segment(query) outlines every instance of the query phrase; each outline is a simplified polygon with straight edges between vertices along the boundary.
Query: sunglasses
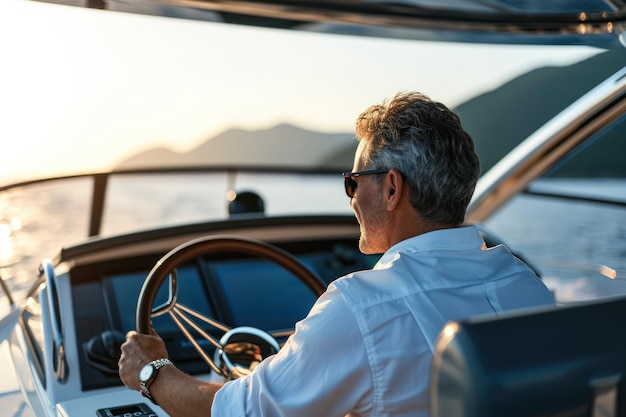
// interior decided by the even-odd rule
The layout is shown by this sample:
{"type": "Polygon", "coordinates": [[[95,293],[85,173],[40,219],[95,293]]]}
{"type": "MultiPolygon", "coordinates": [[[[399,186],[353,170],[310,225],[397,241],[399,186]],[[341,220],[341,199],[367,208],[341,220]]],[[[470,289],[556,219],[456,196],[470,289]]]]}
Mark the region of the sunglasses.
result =
{"type": "Polygon", "coordinates": [[[347,197],[353,198],[356,192],[358,184],[353,178],[364,175],[385,174],[390,171],[387,169],[385,170],[369,170],[357,172],[350,172],[342,173],[344,180],[344,186],[347,197]]]}

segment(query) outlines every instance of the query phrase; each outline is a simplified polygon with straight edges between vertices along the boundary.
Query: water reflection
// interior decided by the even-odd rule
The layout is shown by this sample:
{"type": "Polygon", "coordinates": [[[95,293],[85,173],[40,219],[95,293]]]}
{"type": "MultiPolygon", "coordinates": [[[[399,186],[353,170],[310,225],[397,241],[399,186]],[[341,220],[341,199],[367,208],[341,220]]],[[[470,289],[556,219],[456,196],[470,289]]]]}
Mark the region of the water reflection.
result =
{"type": "Polygon", "coordinates": [[[38,278],[38,265],[44,257],[54,257],[64,245],[85,237],[88,223],[87,216],[90,200],[91,179],[80,178],[67,181],[55,181],[11,189],[0,193],[0,273],[15,299],[19,300],[38,278]]]}
{"type": "MultiPolygon", "coordinates": [[[[516,197],[485,222],[486,227],[504,240],[508,245],[537,268],[560,302],[583,301],[602,297],[626,294],[626,260],[624,249],[626,245],[626,211],[621,204],[606,204],[592,201],[563,199],[555,197],[522,194],[516,197]]],[[[623,181],[597,180],[560,179],[556,180],[542,180],[543,191],[550,185],[556,191],[568,191],[575,195],[588,196],[593,193],[598,199],[602,190],[604,195],[623,196],[626,189],[623,181]]]]}

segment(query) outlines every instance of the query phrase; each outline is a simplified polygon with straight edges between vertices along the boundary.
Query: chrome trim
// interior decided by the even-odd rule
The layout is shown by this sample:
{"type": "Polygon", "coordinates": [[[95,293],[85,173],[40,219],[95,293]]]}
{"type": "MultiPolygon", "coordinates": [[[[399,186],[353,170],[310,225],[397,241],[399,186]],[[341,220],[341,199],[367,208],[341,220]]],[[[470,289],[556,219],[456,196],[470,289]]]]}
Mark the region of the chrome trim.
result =
{"type": "Polygon", "coordinates": [[[617,374],[591,380],[589,385],[592,387],[592,404],[591,417],[613,417],[617,416],[618,404],[618,385],[623,379],[623,375],[617,374]]]}
{"type": "MultiPolygon", "coordinates": [[[[220,341],[222,348],[219,349],[217,353],[219,358],[222,360],[225,365],[227,370],[236,378],[244,376],[250,373],[248,369],[243,369],[232,362],[224,350],[229,343],[229,340],[235,335],[243,333],[244,334],[249,334],[257,337],[265,342],[277,351],[281,350],[279,345],[272,335],[260,329],[248,326],[240,326],[232,329],[223,335],[220,341]]],[[[227,377],[229,375],[223,375],[227,377]]]]}
{"type": "Polygon", "coordinates": [[[156,317],[168,313],[176,306],[178,299],[178,281],[177,272],[175,268],[169,275],[168,284],[168,299],[162,304],[158,306],[152,308],[151,313],[151,317],[156,317]]]}
{"type": "Polygon", "coordinates": [[[626,113],[626,66],[575,102],[521,143],[489,170],[478,182],[474,196],[467,210],[466,223],[477,223],[484,220],[515,194],[521,191],[532,181],[547,171],[556,161],[613,121],[626,113]]]}
{"type": "Polygon", "coordinates": [[[59,382],[64,384],[67,380],[68,372],[66,354],[62,326],[57,280],[52,261],[49,259],[43,259],[40,268],[40,274],[45,275],[46,288],[45,292],[47,297],[50,318],[50,322],[52,333],[52,363],[55,379],[59,382]]]}

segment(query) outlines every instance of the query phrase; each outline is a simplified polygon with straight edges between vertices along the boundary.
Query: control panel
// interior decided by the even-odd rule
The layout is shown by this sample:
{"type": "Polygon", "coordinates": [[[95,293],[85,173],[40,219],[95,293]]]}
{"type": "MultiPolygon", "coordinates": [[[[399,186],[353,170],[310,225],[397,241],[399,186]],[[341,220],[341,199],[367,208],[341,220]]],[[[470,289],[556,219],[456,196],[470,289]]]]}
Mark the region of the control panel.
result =
{"type": "Polygon", "coordinates": [[[157,417],[156,413],[146,404],[142,403],[137,403],[139,404],[134,404],[117,407],[105,408],[97,410],[97,416],[100,417],[157,417]]]}

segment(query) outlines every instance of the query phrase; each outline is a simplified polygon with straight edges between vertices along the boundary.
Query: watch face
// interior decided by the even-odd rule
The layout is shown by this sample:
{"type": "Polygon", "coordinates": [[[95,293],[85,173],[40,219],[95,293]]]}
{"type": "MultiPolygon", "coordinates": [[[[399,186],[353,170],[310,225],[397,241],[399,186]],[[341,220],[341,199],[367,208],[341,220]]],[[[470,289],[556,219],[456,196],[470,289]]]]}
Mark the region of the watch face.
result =
{"type": "Polygon", "coordinates": [[[149,381],[154,373],[154,366],[151,364],[146,364],[142,369],[139,376],[140,380],[141,381],[145,382],[149,381]]]}

